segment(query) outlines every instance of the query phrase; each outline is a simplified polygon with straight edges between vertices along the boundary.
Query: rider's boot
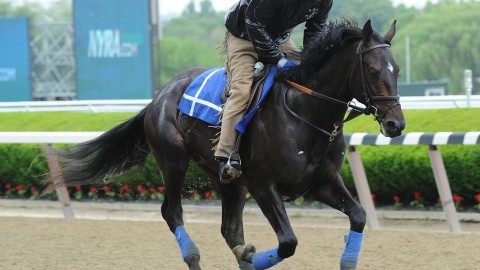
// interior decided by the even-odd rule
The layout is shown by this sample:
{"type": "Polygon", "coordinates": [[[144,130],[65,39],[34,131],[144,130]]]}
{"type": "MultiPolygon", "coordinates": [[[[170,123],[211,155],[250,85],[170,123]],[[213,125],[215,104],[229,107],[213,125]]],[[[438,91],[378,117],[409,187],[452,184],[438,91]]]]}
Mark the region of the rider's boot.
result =
{"type": "Polygon", "coordinates": [[[216,158],[219,163],[219,178],[221,183],[223,184],[227,184],[231,182],[233,180],[240,177],[242,173],[241,163],[239,160],[235,160],[223,157],[216,157],[216,158]]]}

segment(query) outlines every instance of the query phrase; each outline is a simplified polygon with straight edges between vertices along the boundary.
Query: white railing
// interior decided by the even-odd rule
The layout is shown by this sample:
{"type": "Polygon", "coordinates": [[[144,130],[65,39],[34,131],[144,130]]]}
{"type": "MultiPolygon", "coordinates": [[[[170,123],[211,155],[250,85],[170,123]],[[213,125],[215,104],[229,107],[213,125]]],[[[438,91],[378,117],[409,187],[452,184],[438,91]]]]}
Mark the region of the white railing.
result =
{"type": "Polygon", "coordinates": [[[0,112],[31,112],[54,111],[88,111],[97,113],[98,112],[137,112],[144,108],[152,100],[148,99],[140,99],[136,100],[87,100],[65,101],[33,101],[11,102],[0,102],[0,112]]]}
{"type": "MultiPolygon", "coordinates": [[[[445,96],[426,96],[412,97],[414,96],[402,97],[400,98],[400,102],[402,106],[402,109],[435,109],[458,108],[466,108],[467,106],[468,100],[466,95],[447,95],[445,96]]],[[[480,108],[480,95],[472,95],[470,98],[470,106],[473,108],[480,108]]]]}
{"type": "MultiPolygon", "coordinates": [[[[148,99],[140,99],[138,100],[89,100],[67,101],[35,101],[13,102],[0,102],[0,112],[30,112],[53,111],[79,111],[102,112],[137,112],[144,108],[152,100],[148,99]]],[[[434,109],[457,108],[466,108],[468,103],[466,95],[450,95],[446,96],[435,96],[401,97],[400,101],[403,109],[434,109]]],[[[472,95],[470,99],[471,107],[480,108],[480,95],[472,95]]]]}

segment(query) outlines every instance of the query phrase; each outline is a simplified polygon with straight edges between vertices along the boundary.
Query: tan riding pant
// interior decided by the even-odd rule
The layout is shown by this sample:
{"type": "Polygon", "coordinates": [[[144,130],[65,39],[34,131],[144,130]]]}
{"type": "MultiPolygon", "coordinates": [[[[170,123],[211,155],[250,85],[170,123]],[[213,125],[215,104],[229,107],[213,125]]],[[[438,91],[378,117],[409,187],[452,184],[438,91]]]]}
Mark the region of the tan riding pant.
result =
{"type": "MultiPolygon", "coordinates": [[[[229,83],[229,97],[226,102],[223,110],[220,139],[215,152],[215,157],[230,157],[235,150],[236,139],[238,135],[235,126],[243,117],[249,100],[254,74],[254,67],[258,60],[258,56],[251,42],[250,41],[238,38],[229,33],[227,39],[227,56],[228,56],[226,69],[229,83]]],[[[279,46],[279,49],[286,53],[288,59],[300,61],[299,48],[290,39],[279,46]]],[[[232,156],[235,160],[239,157],[232,156]]]]}

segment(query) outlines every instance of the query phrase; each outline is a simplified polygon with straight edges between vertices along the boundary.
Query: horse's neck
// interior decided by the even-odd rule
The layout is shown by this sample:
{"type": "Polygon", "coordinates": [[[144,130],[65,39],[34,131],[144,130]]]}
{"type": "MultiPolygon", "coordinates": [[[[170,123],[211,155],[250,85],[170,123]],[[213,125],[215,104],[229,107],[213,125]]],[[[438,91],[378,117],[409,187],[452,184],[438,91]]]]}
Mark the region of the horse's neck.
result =
{"type": "MultiPolygon", "coordinates": [[[[315,75],[315,77],[304,83],[309,86],[310,86],[312,90],[317,91],[321,94],[345,103],[353,99],[353,97],[349,90],[350,77],[352,70],[352,53],[347,51],[344,53],[338,53],[326,62],[323,66],[315,75]]],[[[330,124],[338,122],[342,120],[347,108],[343,105],[332,101],[320,100],[321,106],[315,106],[316,114],[319,115],[326,120],[328,119],[330,124]]]]}

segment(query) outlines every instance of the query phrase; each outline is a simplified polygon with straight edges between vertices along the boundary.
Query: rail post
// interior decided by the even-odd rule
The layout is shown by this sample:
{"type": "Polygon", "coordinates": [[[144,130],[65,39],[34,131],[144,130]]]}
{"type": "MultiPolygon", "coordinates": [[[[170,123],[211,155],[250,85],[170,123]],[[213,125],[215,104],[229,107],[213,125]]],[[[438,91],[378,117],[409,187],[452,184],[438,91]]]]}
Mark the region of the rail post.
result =
{"type": "Polygon", "coordinates": [[[46,144],[45,149],[46,147],[46,156],[51,176],[58,198],[62,205],[64,214],[66,218],[74,218],[74,213],[69,194],[66,186],[61,184],[62,182],[62,178],[57,157],[49,153],[49,147],[51,147],[51,144],[46,144]]]}
{"type": "Polygon", "coordinates": [[[356,150],[354,146],[349,146],[349,161],[355,185],[359,198],[361,204],[365,210],[367,215],[367,224],[370,229],[379,229],[380,226],[371,194],[368,182],[364,168],[363,163],[359,154],[356,150]]]}
{"type": "Polygon", "coordinates": [[[435,145],[430,145],[429,155],[436,184],[442,204],[446,217],[447,222],[449,226],[451,232],[461,232],[460,224],[458,219],[454,201],[453,200],[451,189],[449,184],[447,175],[442,156],[440,152],[435,145]]]}
{"type": "Polygon", "coordinates": [[[466,93],[467,101],[467,108],[471,108],[471,100],[473,84],[473,78],[472,80],[473,75],[472,74],[472,70],[468,69],[467,68],[464,72],[464,84],[466,93]]]}

